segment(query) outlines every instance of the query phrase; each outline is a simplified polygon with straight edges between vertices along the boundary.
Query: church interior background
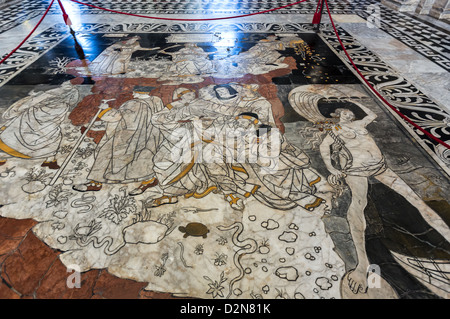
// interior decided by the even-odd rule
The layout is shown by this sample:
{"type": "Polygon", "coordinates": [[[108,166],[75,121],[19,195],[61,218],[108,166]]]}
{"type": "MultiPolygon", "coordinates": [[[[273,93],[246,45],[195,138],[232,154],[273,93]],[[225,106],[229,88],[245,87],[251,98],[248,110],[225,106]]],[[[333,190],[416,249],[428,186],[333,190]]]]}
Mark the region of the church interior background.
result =
{"type": "Polygon", "coordinates": [[[155,0],[59,1],[3,0],[0,4],[0,128],[0,299],[144,299],[195,298],[220,300],[243,299],[448,299],[450,295],[450,0],[330,0],[326,1],[262,0],[155,0]],[[12,55],[8,54],[38,25],[28,38],[12,55]]]}

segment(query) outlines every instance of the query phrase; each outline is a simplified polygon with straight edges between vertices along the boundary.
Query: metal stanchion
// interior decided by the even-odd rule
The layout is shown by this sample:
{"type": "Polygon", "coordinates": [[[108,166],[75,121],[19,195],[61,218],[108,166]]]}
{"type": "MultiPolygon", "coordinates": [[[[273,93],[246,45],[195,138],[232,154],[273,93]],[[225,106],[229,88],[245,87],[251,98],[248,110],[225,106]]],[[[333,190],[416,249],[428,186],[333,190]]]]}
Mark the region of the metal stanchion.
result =
{"type": "Polygon", "coordinates": [[[63,18],[65,23],[69,28],[72,35],[74,35],[74,32],[71,26],[72,26],[72,23],[69,16],[68,15],[63,5],[62,4],[61,0],[57,0],[59,5],[62,12],[63,18]]]}
{"type": "Polygon", "coordinates": [[[319,31],[323,10],[323,8],[324,0],[318,0],[318,2],[315,13],[313,17],[312,24],[316,26],[315,27],[316,31],[319,31]]]}

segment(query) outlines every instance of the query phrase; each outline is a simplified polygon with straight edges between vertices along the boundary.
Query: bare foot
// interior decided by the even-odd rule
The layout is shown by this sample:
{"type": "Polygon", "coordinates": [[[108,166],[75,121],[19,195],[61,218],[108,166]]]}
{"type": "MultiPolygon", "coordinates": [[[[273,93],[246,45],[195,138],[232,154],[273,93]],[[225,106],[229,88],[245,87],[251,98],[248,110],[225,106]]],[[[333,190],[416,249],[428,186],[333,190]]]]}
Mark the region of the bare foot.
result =
{"type": "Polygon", "coordinates": [[[362,267],[358,266],[358,267],[350,272],[349,271],[348,278],[348,283],[349,287],[354,294],[361,293],[366,293],[368,288],[367,283],[367,267],[362,267]]]}

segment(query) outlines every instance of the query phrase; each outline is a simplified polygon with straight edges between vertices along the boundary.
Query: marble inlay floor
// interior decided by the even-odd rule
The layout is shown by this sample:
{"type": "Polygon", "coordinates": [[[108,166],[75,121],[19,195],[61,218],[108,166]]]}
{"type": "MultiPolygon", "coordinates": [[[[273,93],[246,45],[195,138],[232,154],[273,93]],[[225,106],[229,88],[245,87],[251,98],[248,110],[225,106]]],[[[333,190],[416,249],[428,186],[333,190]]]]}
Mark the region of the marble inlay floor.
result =
{"type": "MultiPolygon", "coordinates": [[[[364,84],[349,63],[325,14],[319,28],[310,25],[316,2],[309,2],[267,14],[223,21],[192,22],[152,20],[109,13],[63,1],[74,25],[72,34],[63,22],[57,3],[27,43],[0,67],[0,194],[0,298],[109,298],[114,298],[295,299],[411,299],[450,298],[450,150],[403,121],[364,84]]],[[[399,111],[435,137],[449,144],[450,129],[448,28],[434,26],[410,15],[395,13],[375,1],[329,2],[337,28],[350,56],[368,81],[399,111]],[[371,25],[369,5],[381,8],[380,26],[371,25]]],[[[208,2],[89,1],[108,8],[147,15],[196,18],[249,13],[284,5],[289,1],[248,1],[225,1],[213,9],[208,2]]],[[[32,29],[47,5],[23,1],[3,10],[0,28],[1,54],[6,54],[32,29]]]]}

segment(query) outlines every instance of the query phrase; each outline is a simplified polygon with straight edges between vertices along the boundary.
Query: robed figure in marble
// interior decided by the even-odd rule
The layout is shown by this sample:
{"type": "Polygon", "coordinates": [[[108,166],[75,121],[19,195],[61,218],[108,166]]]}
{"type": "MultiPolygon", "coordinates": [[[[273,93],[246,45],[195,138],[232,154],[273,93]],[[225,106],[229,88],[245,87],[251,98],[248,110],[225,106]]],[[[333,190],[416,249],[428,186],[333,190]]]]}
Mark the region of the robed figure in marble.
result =
{"type": "Polygon", "coordinates": [[[3,118],[7,120],[1,129],[0,138],[0,155],[3,165],[8,158],[13,157],[27,159],[41,158],[46,159],[42,165],[51,169],[59,169],[55,156],[60,146],[62,139],[62,134],[61,125],[67,115],[69,110],[77,104],[79,99],[79,91],[68,81],[63,83],[60,87],[46,91],[34,92],[10,106],[8,110],[3,114],[3,118]]]}
{"type": "Polygon", "coordinates": [[[76,191],[96,191],[101,189],[103,183],[129,183],[149,180],[153,178],[153,157],[160,142],[160,136],[158,130],[153,127],[150,122],[152,114],[158,112],[164,107],[161,98],[149,95],[150,87],[134,87],[133,99],[126,102],[116,109],[105,107],[104,111],[98,116],[107,124],[105,134],[98,145],[95,152],[95,161],[87,178],[89,182],[85,184],[73,186],[76,191]]]}

